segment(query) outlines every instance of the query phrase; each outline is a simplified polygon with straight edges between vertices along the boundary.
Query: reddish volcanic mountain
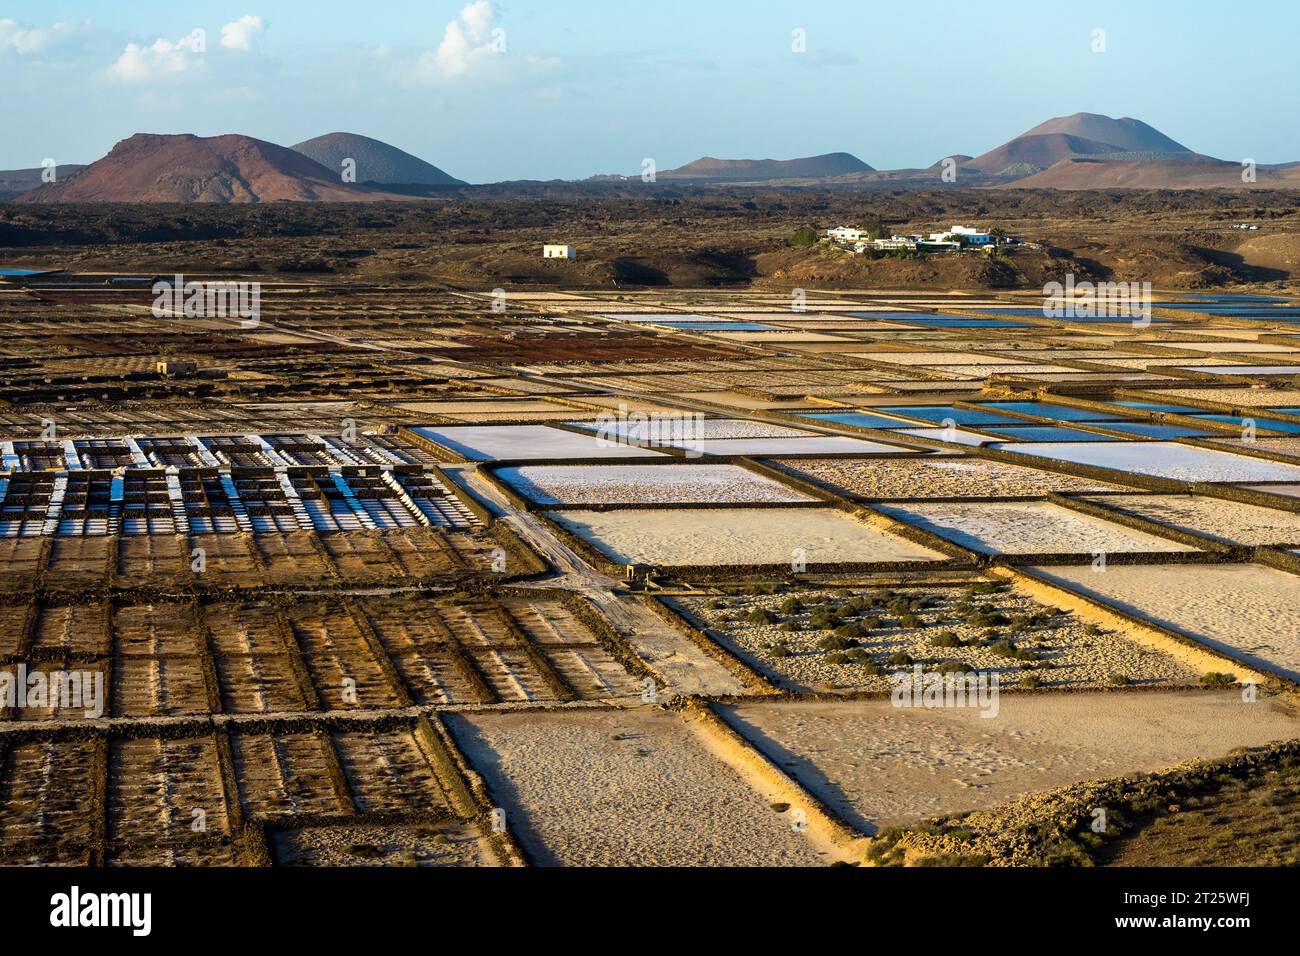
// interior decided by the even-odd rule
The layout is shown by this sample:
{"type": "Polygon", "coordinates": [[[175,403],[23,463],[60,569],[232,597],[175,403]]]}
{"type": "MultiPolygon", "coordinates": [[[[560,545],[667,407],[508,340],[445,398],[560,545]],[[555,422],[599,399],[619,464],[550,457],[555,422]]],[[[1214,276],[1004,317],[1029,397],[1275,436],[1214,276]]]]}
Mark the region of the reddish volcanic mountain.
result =
{"type": "Polygon", "coordinates": [[[705,157],[673,170],[659,172],[658,178],[672,180],[754,182],[758,181],[792,179],[821,179],[855,173],[872,172],[873,168],[851,154],[840,152],[818,156],[782,161],[766,159],[762,160],[727,160],[705,157]]]}
{"type": "Polygon", "coordinates": [[[1087,157],[1101,157],[1128,162],[1167,161],[1204,162],[1210,158],[1196,153],[1143,122],[1128,117],[1116,119],[1097,114],[1077,113],[1070,116],[1053,118],[1031,129],[1010,141],[964,164],[987,175],[1007,179],[1032,175],[1062,162],[1087,157]]]}
{"type": "Polygon", "coordinates": [[[110,153],[65,182],[43,186],[20,197],[22,202],[167,202],[251,203],[277,201],[365,201],[400,198],[370,188],[343,183],[339,174],[290,149],[250,137],[235,134],[216,136],[137,134],[118,143],[110,153]]]}

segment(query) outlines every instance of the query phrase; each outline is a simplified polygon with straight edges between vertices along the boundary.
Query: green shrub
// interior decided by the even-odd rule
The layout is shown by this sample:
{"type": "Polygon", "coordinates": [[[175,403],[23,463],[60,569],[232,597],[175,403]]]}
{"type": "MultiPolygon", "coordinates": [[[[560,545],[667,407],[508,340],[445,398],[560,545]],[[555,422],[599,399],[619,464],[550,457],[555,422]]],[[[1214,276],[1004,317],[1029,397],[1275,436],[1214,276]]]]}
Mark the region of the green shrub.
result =
{"type": "Polygon", "coordinates": [[[910,629],[922,627],[924,622],[915,614],[908,612],[900,616],[899,623],[901,627],[910,629]]]}
{"type": "Polygon", "coordinates": [[[1219,687],[1234,685],[1237,681],[1234,675],[1218,672],[1207,672],[1201,676],[1200,682],[1203,686],[1212,687],[1219,687]]]}
{"type": "Polygon", "coordinates": [[[963,646],[963,642],[959,638],[956,633],[950,630],[945,630],[931,636],[929,642],[931,646],[939,648],[954,648],[963,646]]]}
{"type": "Polygon", "coordinates": [[[887,662],[893,666],[909,666],[913,664],[914,660],[910,655],[905,652],[899,651],[890,655],[887,662]]]}
{"type": "Polygon", "coordinates": [[[817,230],[810,226],[804,226],[795,230],[789,240],[789,244],[796,248],[810,248],[817,244],[818,240],[817,230]]]}
{"type": "Polygon", "coordinates": [[[1127,686],[1132,684],[1132,680],[1127,676],[1122,674],[1112,674],[1107,678],[1107,683],[1112,686],[1127,686]]]}
{"type": "Polygon", "coordinates": [[[802,600],[796,596],[790,596],[781,604],[780,609],[783,614],[790,615],[801,613],[805,606],[802,600]]]}
{"type": "Polygon", "coordinates": [[[846,650],[856,645],[856,641],[849,638],[843,637],[836,635],[830,635],[818,641],[817,645],[820,649],[830,651],[841,651],[846,650]]]}
{"type": "Polygon", "coordinates": [[[754,608],[746,615],[745,619],[748,623],[759,625],[776,623],[778,619],[772,612],[761,608],[754,608]]]}

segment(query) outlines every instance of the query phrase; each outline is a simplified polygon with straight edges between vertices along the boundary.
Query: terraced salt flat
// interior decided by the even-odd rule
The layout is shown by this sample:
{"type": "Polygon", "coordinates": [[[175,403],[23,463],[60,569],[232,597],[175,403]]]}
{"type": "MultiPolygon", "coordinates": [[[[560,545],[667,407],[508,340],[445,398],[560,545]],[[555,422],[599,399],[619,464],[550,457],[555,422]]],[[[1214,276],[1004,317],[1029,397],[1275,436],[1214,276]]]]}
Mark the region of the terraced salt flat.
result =
{"type": "Polygon", "coordinates": [[[1007,497],[1045,495],[1051,492],[1082,492],[1112,490],[1121,487],[1099,481],[973,458],[906,458],[885,460],[804,460],[784,464],[787,470],[827,485],[843,493],[869,498],[1007,497]]]}
{"type": "Polygon", "coordinates": [[[1184,481],[1235,482],[1300,481],[1300,466],[1281,463],[1213,450],[1162,442],[1129,441],[1123,442],[1006,443],[995,446],[1004,451],[1138,474],[1184,481]]]}
{"type": "Polygon", "coordinates": [[[1104,573],[1096,574],[1088,567],[1043,567],[1035,569],[1049,579],[1194,638],[1216,649],[1232,652],[1249,663],[1300,682],[1300,576],[1257,564],[1184,565],[1110,565],[1104,573]]]}
{"type": "Polygon", "coordinates": [[[1182,530],[1204,534],[1223,542],[1248,546],[1300,545],[1300,514],[1238,502],[1193,495],[1125,495],[1095,496],[1086,499],[1129,514],[1182,530]]]}
{"type": "Polygon", "coordinates": [[[618,465],[526,466],[499,470],[497,476],[532,501],[541,504],[644,504],[652,502],[682,504],[739,503],[788,503],[814,500],[808,496],[738,466],[726,464],[670,464],[666,465],[618,465]]]}
{"type": "Polygon", "coordinates": [[[858,521],[835,509],[773,507],[760,509],[630,509],[606,512],[580,510],[545,513],[551,519],[620,564],[638,563],[659,566],[789,565],[801,556],[808,564],[943,561],[946,555],[858,521]]]}
{"type": "Polygon", "coordinates": [[[809,436],[809,432],[785,426],[739,419],[718,419],[700,418],[680,414],[617,419],[607,422],[576,421],[569,423],[576,427],[626,440],[653,443],[675,443],[683,440],[718,439],[787,438],[809,436]]]}
{"type": "Polygon", "coordinates": [[[997,718],[986,719],[972,708],[901,709],[888,700],[753,702],[719,708],[726,720],[847,820],[867,832],[928,817],[990,807],[1025,794],[1080,782],[1158,769],[1190,759],[1220,757],[1235,749],[1300,736],[1300,720],[1285,704],[1264,698],[1246,705],[1239,690],[1191,692],[1034,695],[1001,694],[997,718]]]}
{"type": "Polygon", "coordinates": [[[1163,553],[1196,551],[1194,548],[1092,517],[1049,502],[1006,502],[986,501],[975,503],[938,502],[876,505],[879,510],[893,517],[937,534],[957,544],[985,554],[1020,554],[1163,553]]]}
{"type": "Polygon", "coordinates": [[[412,432],[446,447],[470,460],[524,460],[660,457],[662,452],[600,439],[596,435],[589,436],[543,425],[501,425],[497,426],[433,426],[412,428],[412,432]]]}

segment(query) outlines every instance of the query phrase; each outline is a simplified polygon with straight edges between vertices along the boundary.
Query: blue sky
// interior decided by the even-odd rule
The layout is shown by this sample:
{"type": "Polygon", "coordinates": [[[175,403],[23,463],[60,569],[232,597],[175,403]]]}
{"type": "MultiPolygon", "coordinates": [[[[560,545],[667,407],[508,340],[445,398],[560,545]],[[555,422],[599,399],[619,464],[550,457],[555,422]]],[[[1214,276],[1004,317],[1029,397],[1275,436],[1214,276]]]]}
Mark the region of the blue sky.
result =
{"type": "Polygon", "coordinates": [[[1261,163],[1300,160],[1295,96],[1300,87],[1300,3],[1266,0],[1243,5],[1197,0],[1127,2],[884,3],[879,0],[657,0],[652,4],[612,0],[376,0],[357,2],[258,0],[216,2],[6,0],[0,12],[0,114],[5,117],[0,169],[94,160],[132,132],[244,133],[287,145],[326,132],[347,129],[391,142],[473,182],[639,172],[644,157],[667,169],[700,157],[785,158],[844,150],[879,168],[926,166],[952,153],[978,154],[1053,116],[1082,111],[1140,118],[1193,149],[1233,160],[1252,158],[1261,163]],[[794,30],[804,30],[806,53],[792,51],[794,30]],[[1097,29],[1104,30],[1105,52],[1092,52],[1097,29]]]}

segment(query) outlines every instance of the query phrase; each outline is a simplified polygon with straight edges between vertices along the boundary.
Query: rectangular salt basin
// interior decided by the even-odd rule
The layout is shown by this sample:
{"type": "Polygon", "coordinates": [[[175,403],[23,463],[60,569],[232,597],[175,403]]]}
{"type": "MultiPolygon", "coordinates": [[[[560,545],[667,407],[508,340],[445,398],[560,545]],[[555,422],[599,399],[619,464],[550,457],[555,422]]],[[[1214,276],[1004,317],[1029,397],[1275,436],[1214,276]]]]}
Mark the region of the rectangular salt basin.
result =
{"type": "Polygon", "coordinates": [[[413,432],[446,447],[470,460],[538,460],[561,459],[665,457],[662,452],[614,442],[542,425],[454,426],[413,427],[413,432]]]}
{"type": "Polygon", "coordinates": [[[639,563],[666,567],[689,565],[788,565],[801,558],[809,564],[932,561],[947,560],[945,555],[859,521],[836,509],[776,508],[753,509],[678,509],[547,512],[547,517],[589,543],[618,564],[639,563]]]}
{"type": "Polygon", "coordinates": [[[1113,438],[1066,427],[1040,426],[1025,425],[1027,426],[983,426],[987,433],[1003,438],[1018,441],[1049,442],[1074,441],[1084,442],[1099,441],[1113,441],[1113,438]]]}
{"type": "Polygon", "coordinates": [[[567,504],[629,504],[664,503],[687,504],[732,503],[787,503],[815,500],[775,481],[734,465],[722,464],[669,464],[665,465],[595,465],[529,466],[501,469],[496,475],[531,501],[544,505],[567,504]]]}
{"type": "Polygon", "coordinates": [[[1225,543],[1252,546],[1300,546],[1300,514],[1245,503],[1195,495],[1136,494],[1131,495],[1095,496],[1084,499],[1161,524],[1187,531],[1200,533],[1225,543]]]}
{"type": "Polygon", "coordinates": [[[683,442],[675,446],[685,449],[689,455],[693,451],[715,456],[744,456],[757,455],[772,457],[830,454],[836,455],[896,454],[916,451],[909,448],[842,436],[827,435],[796,438],[706,440],[694,443],[683,442]]]}
{"type": "Polygon", "coordinates": [[[1222,375],[1251,375],[1258,376],[1281,375],[1294,375],[1300,373],[1300,366],[1293,365],[1263,366],[1229,365],[1231,366],[1180,366],[1182,370],[1222,375]]]}
{"type": "Polygon", "coordinates": [[[813,460],[785,463],[786,470],[829,486],[845,494],[877,499],[900,498],[1042,496],[1050,492],[1093,492],[1119,489],[1107,483],[976,458],[922,457],[909,459],[813,460]]]}
{"type": "Polygon", "coordinates": [[[1117,416],[1103,412],[1050,403],[1028,401],[1026,402],[985,402],[979,403],[981,407],[994,411],[1004,411],[1039,416],[1065,422],[1082,422],[1103,421],[1117,416]]]}
{"type": "Polygon", "coordinates": [[[1128,442],[1045,443],[1013,443],[1000,445],[999,449],[1025,455],[1182,481],[1225,482],[1277,482],[1300,481],[1300,466],[1292,465],[1212,450],[1161,442],[1132,441],[1128,442]]]}
{"type": "Polygon", "coordinates": [[[879,510],[897,519],[934,533],[959,545],[984,554],[1035,554],[1152,553],[1193,552],[1194,548],[1090,516],[1059,505],[1041,501],[1013,502],[984,501],[974,503],[926,502],[876,505],[879,510]]]}
{"type": "Polygon", "coordinates": [[[1036,569],[1047,578],[1193,638],[1213,648],[1231,652],[1252,665],[1271,670],[1297,682],[1300,675],[1300,576],[1257,564],[1187,565],[1111,565],[1100,575],[1087,567],[1044,567],[1036,569]]]}
{"type": "Polygon", "coordinates": [[[1127,408],[1145,411],[1182,414],[1200,411],[1200,409],[1186,406],[1152,403],[1146,402],[1116,400],[1113,404],[1127,408]]]}
{"type": "Polygon", "coordinates": [[[971,446],[980,446],[986,443],[996,442],[997,438],[968,430],[953,428],[900,428],[891,430],[901,435],[907,435],[951,444],[971,446]]]}
{"type": "Polygon", "coordinates": [[[609,421],[571,422],[573,426],[586,430],[639,442],[670,444],[685,439],[785,438],[807,436],[812,433],[785,426],[739,419],[717,419],[697,418],[691,413],[667,413],[656,415],[652,413],[649,417],[629,417],[613,418],[609,421]]]}
{"type": "Polygon", "coordinates": [[[977,426],[988,424],[1014,424],[1016,420],[993,412],[934,405],[936,406],[902,406],[881,408],[879,411],[905,416],[942,425],[950,421],[957,425],[977,426]]]}
{"type": "Polygon", "coordinates": [[[863,428],[889,428],[909,424],[901,419],[865,412],[832,412],[830,413],[820,413],[800,414],[799,417],[825,422],[850,425],[863,428]]]}
{"type": "Polygon", "coordinates": [[[826,865],[827,860],[805,834],[794,831],[788,814],[775,813],[770,805],[779,797],[759,790],[715,756],[685,720],[665,711],[641,709],[626,711],[551,712],[541,719],[535,714],[483,713],[449,716],[448,724],[459,747],[509,813],[511,828],[532,863],[547,866],[761,866],[826,865]]]}
{"type": "Polygon", "coordinates": [[[897,708],[889,700],[746,702],[719,708],[724,718],[774,762],[779,764],[843,818],[866,833],[931,817],[993,807],[1020,796],[1086,781],[1156,770],[1195,758],[1214,759],[1238,748],[1291,739],[1300,734],[1300,722],[1283,704],[1264,700],[1244,707],[1239,690],[1162,693],[1089,693],[1050,695],[1001,694],[997,719],[982,718],[979,708],[897,708]]]}
{"type": "Polygon", "coordinates": [[[1159,440],[1167,440],[1186,437],[1205,437],[1211,433],[1191,427],[1142,422],[1105,422],[1104,427],[1114,431],[1118,431],[1144,438],[1159,440]]]}
{"type": "Polygon", "coordinates": [[[1203,420],[1220,422],[1244,428],[1248,420],[1254,423],[1257,430],[1263,430],[1286,433],[1300,433],[1300,423],[1294,423],[1264,418],[1253,417],[1246,419],[1234,416],[1215,414],[1197,414],[1191,417],[1203,420]]]}

